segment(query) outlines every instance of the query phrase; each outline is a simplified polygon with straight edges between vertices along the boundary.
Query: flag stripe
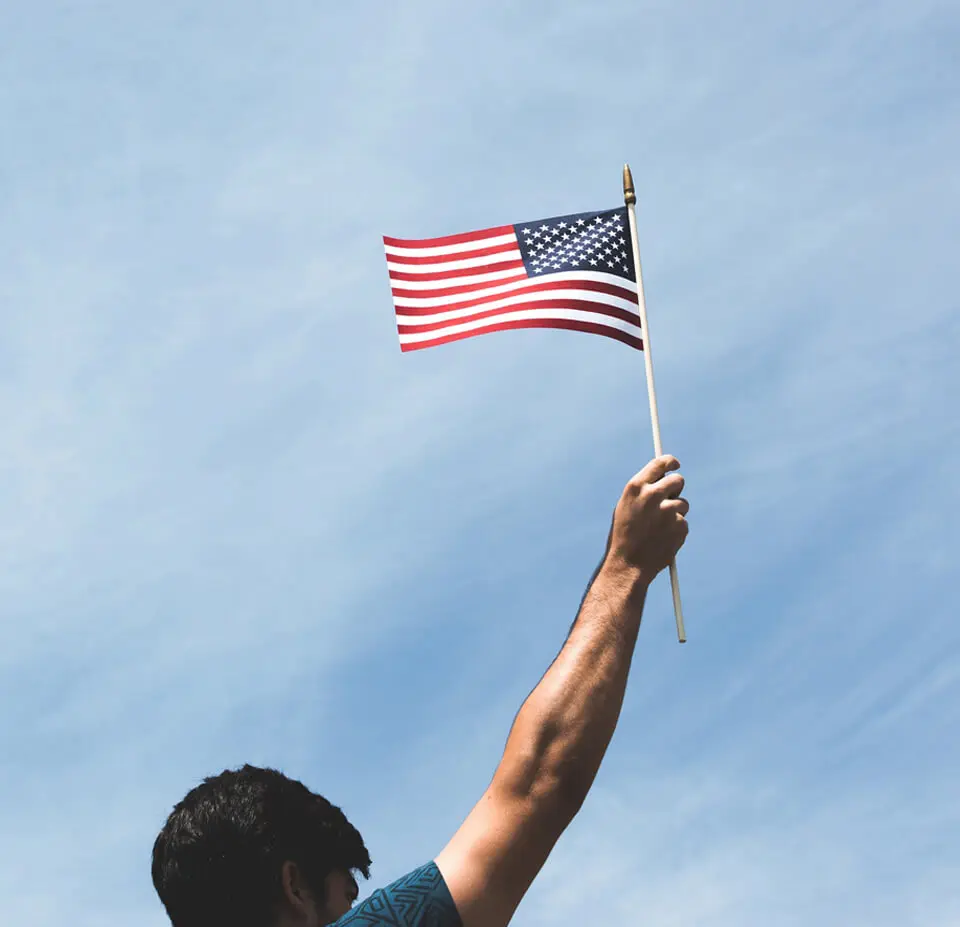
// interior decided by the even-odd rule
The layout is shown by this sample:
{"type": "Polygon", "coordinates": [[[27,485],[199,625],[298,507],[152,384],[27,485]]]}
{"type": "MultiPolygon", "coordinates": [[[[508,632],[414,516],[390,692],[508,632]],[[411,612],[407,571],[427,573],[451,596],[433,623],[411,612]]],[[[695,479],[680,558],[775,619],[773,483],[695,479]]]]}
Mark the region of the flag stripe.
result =
{"type": "Polygon", "coordinates": [[[425,259],[426,263],[413,264],[388,260],[388,271],[422,274],[427,274],[469,267],[483,267],[505,261],[516,260],[522,260],[522,256],[516,246],[505,249],[501,248],[493,249],[482,249],[492,253],[466,253],[466,256],[455,255],[448,259],[440,260],[433,258],[425,259]]]}
{"type": "Polygon", "coordinates": [[[470,324],[488,319],[513,317],[526,318],[529,313],[536,313],[538,317],[566,317],[563,311],[577,311],[615,318],[639,329],[639,318],[635,312],[614,307],[578,300],[550,300],[536,303],[524,303],[522,308],[511,310],[491,309],[458,318],[454,320],[448,319],[427,322],[420,319],[409,322],[403,317],[398,317],[398,330],[401,335],[436,331],[440,329],[452,329],[461,325],[470,324]]]}
{"type": "Polygon", "coordinates": [[[398,324],[423,325],[456,321],[517,308],[583,308],[603,313],[608,309],[619,317],[640,323],[635,301],[617,298],[609,298],[602,302],[595,299],[582,298],[589,295],[575,290],[553,292],[549,298],[532,298],[524,294],[471,307],[439,312],[420,309],[414,309],[396,312],[398,324]]]}
{"type": "Polygon", "coordinates": [[[473,297],[461,300],[459,292],[449,296],[424,296],[421,291],[394,290],[394,302],[398,311],[414,307],[437,307],[460,308],[487,302],[520,292],[537,292],[569,289],[591,291],[628,299],[636,303],[637,295],[636,284],[613,275],[597,274],[602,280],[584,280],[582,274],[554,274],[547,278],[524,278],[520,281],[468,291],[478,293],[473,297]]]}
{"type": "Polygon", "coordinates": [[[453,324],[420,327],[416,326],[398,326],[401,340],[420,341],[438,331],[450,334],[482,328],[503,322],[537,319],[561,319],[602,324],[640,336],[639,319],[624,320],[599,316],[595,312],[572,309],[545,309],[541,310],[525,308],[502,313],[488,315],[484,318],[478,318],[453,324]]]}
{"type": "Polygon", "coordinates": [[[446,334],[427,340],[415,342],[401,338],[401,351],[406,352],[428,348],[488,333],[520,329],[563,329],[601,335],[620,341],[639,350],[643,349],[642,337],[598,323],[569,319],[515,319],[468,331],[446,334]]]}
{"type": "Polygon", "coordinates": [[[487,274],[477,274],[471,277],[463,278],[455,285],[449,286],[437,281],[398,281],[402,285],[392,289],[393,295],[411,297],[429,295],[434,297],[445,296],[456,296],[468,293],[475,293],[489,285],[501,285],[505,283],[527,281],[528,279],[525,269],[504,271],[487,274]]]}
{"type": "MultiPolygon", "coordinates": [[[[393,280],[416,282],[422,283],[462,278],[469,278],[476,279],[478,267],[474,266],[460,268],[446,269],[439,271],[425,271],[421,269],[414,272],[396,271],[391,269],[390,276],[393,280]]],[[[506,271],[515,271],[524,267],[522,259],[517,251],[517,256],[508,260],[502,260],[496,263],[489,263],[483,266],[484,275],[506,271]]]]}
{"type": "Polygon", "coordinates": [[[448,253],[432,255],[424,255],[419,253],[415,256],[397,255],[388,253],[388,267],[392,269],[407,269],[420,266],[426,269],[430,265],[435,265],[441,269],[448,266],[467,266],[468,261],[482,262],[482,259],[508,253],[519,253],[515,237],[510,235],[510,240],[501,244],[448,253]]]}
{"type": "Polygon", "coordinates": [[[387,253],[414,256],[421,254],[453,253],[457,251],[470,250],[476,247],[494,245],[512,240],[517,241],[513,226],[503,226],[480,231],[430,239],[414,240],[395,238],[384,236],[384,242],[387,253]]]}

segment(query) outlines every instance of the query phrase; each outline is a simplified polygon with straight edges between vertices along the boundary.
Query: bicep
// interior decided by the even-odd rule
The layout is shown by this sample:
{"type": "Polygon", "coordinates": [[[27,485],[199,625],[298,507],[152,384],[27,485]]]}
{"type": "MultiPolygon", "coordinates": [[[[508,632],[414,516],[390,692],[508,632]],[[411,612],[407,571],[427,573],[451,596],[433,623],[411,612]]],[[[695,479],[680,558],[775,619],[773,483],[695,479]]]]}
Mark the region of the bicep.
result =
{"type": "Polygon", "coordinates": [[[514,793],[498,785],[495,780],[436,860],[465,927],[505,927],[572,816],[559,806],[555,798],[546,798],[514,793]]]}

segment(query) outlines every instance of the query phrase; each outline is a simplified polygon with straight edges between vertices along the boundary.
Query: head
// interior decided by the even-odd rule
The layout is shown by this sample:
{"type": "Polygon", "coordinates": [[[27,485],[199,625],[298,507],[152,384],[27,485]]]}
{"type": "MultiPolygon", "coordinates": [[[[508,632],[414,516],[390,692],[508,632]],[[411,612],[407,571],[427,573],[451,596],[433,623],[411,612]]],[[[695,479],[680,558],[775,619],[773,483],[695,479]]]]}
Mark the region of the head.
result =
{"type": "Polygon", "coordinates": [[[278,771],[248,766],[211,777],[188,793],[171,812],[153,847],[152,879],[174,927],[318,927],[333,922],[348,911],[358,893],[355,874],[369,877],[370,857],[361,837],[338,807],[278,771]]]}

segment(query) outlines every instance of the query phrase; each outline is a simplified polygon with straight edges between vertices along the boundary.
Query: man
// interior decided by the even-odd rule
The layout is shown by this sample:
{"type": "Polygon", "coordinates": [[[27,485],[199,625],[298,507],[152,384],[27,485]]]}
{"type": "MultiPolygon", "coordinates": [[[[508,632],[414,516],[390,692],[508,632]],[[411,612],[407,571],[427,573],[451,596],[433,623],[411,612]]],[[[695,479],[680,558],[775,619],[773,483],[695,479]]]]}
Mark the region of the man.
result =
{"type": "Polygon", "coordinates": [[[688,503],[680,496],[684,484],[675,457],[657,457],[628,483],[615,509],[605,555],[592,580],[563,649],[518,712],[491,785],[437,858],[352,908],[359,893],[353,872],[369,876],[370,857],[361,837],[338,808],[278,772],[249,766],[205,780],[175,807],[153,847],[153,881],[174,927],[373,927],[380,925],[421,927],[505,927],[560,836],[580,808],[592,784],[618,720],[648,585],[676,554],[686,538],[688,503]]]}

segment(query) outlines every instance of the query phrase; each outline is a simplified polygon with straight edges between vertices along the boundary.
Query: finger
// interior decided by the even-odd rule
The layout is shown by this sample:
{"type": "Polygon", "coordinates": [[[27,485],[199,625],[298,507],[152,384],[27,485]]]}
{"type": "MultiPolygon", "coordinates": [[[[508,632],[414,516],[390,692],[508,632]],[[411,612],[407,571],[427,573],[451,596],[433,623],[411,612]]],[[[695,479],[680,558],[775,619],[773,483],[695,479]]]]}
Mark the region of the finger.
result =
{"type": "Polygon", "coordinates": [[[668,498],[663,501],[660,506],[662,511],[674,513],[684,518],[689,512],[690,507],[688,500],[681,498],[668,498]]]}
{"type": "Polygon", "coordinates": [[[652,485],[653,491],[665,498],[678,498],[683,490],[685,483],[684,477],[678,473],[669,473],[652,485]]]}
{"type": "Polygon", "coordinates": [[[679,461],[671,455],[663,455],[652,460],[640,471],[634,476],[630,483],[636,486],[653,483],[661,479],[669,472],[679,469],[680,465],[679,461]]]}

